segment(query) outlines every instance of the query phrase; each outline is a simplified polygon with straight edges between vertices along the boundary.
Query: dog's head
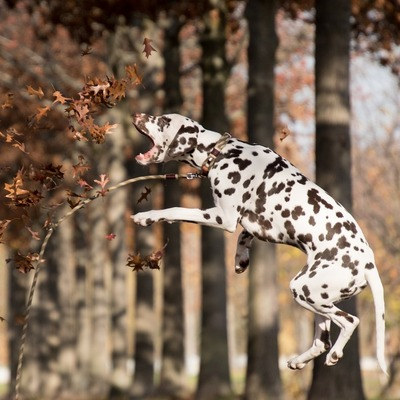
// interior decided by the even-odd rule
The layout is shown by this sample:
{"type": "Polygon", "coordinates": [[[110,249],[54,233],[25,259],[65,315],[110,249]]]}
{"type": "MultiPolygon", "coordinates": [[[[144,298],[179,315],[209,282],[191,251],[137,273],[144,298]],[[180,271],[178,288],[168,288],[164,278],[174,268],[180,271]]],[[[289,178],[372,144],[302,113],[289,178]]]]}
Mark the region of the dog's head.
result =
{"type": "Polygon", "coordinates": [[[180,160],[186,160],[190,154],[197,147],[197,136],[200,130],[204,130],[200,124],[188,118],[178,114],[168,114],[160,116],[152,116],[141,113],[133,114],[133,123],[139,132],[149,138],[153,145],[150,150],[143,154],[139,154],[135,158],[137,162],[143,165],[154,163],[166,162],[173,159],[180,160]]]}

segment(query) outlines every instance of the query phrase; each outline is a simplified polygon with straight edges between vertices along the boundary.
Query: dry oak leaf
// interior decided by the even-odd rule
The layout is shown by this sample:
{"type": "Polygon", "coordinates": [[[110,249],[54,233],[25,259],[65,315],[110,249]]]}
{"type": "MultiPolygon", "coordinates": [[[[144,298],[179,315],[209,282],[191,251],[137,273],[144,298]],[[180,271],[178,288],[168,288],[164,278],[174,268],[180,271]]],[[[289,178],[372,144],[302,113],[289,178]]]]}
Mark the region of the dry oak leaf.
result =
{"type": "Polygon", "coordinates": [[[46,116],[48,111],[50,110],[50,106],[46,106],[44,107],[39,107],[37,110],[39,111],[35,114],[34,118],[36,122],[40,122],[41,119],[46,116]]]}
{"type": "Polygon", "coordinates": [[[282,129],[281,129],[279,134],[279,138],[281,142],[287,137],[290,135],[290,131],[288,127],[284,126],[286,127],[282,127],[282,129]]]}
{"type": "Polygon", "coordinates": [[[80,156],[79,158],[79,162],[76,164],[72,166],[73,170],[73,178],[80,177],[86,173],[90,168],[89,164],[86,161],[83,156],[80,156]]]}
{"type": "Polygon", "coordinates": [[[68,101],[71,101],[72,99],[64,97],[60,91],[57,91],[53,92],[53,97],[55,97],[55,101],[54,99],[53,104],[57,103],[64,104],[68,101]]]}
{"type": "Polygon", "coordinates": [[[143,85],[142,80],[143,82],[143,79],[141,75],[139,75],[136,64],[132,65],[134,66],[126,66],[125,68],[128,79],[135,85],[143,85]]]}
{"type": "Polygon", "coordinates": [[[126,265],[130,268],[132,268],[132,271],[136,271],[136,272],[144,269],[145,265],[145,261],[141,258],[140,253],[136,254],[129,253],[128,256],[127,263],[126,265]]]}
{"type": "Polygon", "coordinates": [[[153,46],[152,48],[151,42],[153,41],[152,39],[144,38],[143,44],[144,46],[143,54],[144,52],[147,59],[151,54],[153,51],[157,51],[153,46]]]}
{"type": "Polygon", "coordinates": [[[92,53],[92,48],[88,46],[86,48],[81,51],[81,56],[85,56],[88,55],[92,53]]]}
{"type": "Polygon", "coordinates": [[[105,187],[109,182],[110,181],[106,174],[101,174],[100,176],[100,180],[94,180],[94,182],[101,186],[101,190],[96,192],[102,196],[106,196],[104,195],[109,191],[105,187]]]}
{"type": "Polygon", "coordinates": [[[38,89],[34,89],[32,86],[28,85],[27,87],[27,91],[29,95],[34,95],[41,99],[44,97],[44,93],[40,86],[38,89]]]}
{"type": "Polygon", "coordinates": [[[36,253],[32,253],[30,252],[25,256],[19,253],[13,258],[11,259],[7,259],[6,262],[8,263],[13,261],[15,264],[15,268],[20,272],[25,274],[29,272],[33,269],[35,269],[33,262],[38,263],[39,259],[39,255],[36,253]]]}

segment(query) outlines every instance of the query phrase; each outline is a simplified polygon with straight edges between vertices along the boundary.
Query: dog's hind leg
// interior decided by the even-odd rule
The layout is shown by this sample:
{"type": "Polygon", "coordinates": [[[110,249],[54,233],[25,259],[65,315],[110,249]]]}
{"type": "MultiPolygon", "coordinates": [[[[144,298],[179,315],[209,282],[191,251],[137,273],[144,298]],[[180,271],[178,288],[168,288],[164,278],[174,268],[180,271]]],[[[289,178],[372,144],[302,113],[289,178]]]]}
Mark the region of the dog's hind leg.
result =
{"type": "Polygon", "coordinates": [[[287,364],[290,369],[301,369],[310,361],[326,351],[331,347],[330,336],[330,326],[331,322],[330,319],[322,315],[316,314],[315,317],[315,328],[314,339],[311,347],[306,351],[300,355],[293,358],[294,359],[289,360],[287,364]]]}

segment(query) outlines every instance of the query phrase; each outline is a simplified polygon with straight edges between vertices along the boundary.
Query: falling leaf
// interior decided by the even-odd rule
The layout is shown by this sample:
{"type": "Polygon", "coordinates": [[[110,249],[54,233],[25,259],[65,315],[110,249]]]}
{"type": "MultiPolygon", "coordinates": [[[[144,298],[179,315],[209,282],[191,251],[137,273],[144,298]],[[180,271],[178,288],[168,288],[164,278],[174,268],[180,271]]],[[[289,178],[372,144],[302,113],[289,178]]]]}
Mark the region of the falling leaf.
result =
{"type": "Polygon", "coordinates": [[[148,201],[148,197],[151,193],[151,189],[145,186],[145,190],[141,193],[140,197],[137,202],[137,204],[140,204],[143,200],[148,201]]]}
{"type": "Polygon", "coordinates": [[[86,48],[82,50],[81,55],[81,56],[85,56],[91,54],[92,52],[92,48],[88,46],[86,48]]]}
{"type": "Polygon", "coordinates": [[[116,238],[116,235],[113,233],[109,233],[111,234],[107,234],[105,237],[106,239],[110,241],[116,238]]]}
{"type": "Polygon", "coordinates": [[[38,97],[39,99],[43,98],[44,94],[43,90],[39,87],[38,89],[34,89],[34,88],[28,85],[27,87],[27,91],[29,95],[34,95],[38,97]]]}
{"type": "Polygon", "coordinates": [[[136,64],[132,65],[134,66],[126,66],[125,70],[128,77],[132,82],[135,85],[142,85],[144,88],[144,86],[142,82],[143,79],[141,75],[139,75],[136,64]]]}
{"type": "Polygon", "coordinates": [[[136,254],[130,254],[132,253],[128,254],[127,264],[126,265],[134,271],[138,272],[139,271],[143,271],[145,264],[144,260],[141,258],[140,253],[136,254]]]}
{"type": "Polygon", "coordinates": [[[144,52],[147,59],[150,55],[151,55],[152,51],[157,51],[156,49],[152,47],[151,42],[153,41],[152,39],[144,38],[143,44],[144,46],[143,54],[144,52]]]}
{"type": "Polygon", "coordinates": [[[44,107],[40,107],[37,109],[37,113],[35,114],[34,119],[36,122],[40,122],[41,119],[46,116],[48,111],[50,110],[50,106],[46,106],[44,107]]]}
{"type": "Polygon", "coordinates": [[[64,104],[71,99],[64,97],[60,91],[57,91],[53,92],[53,97],[55,97],[55,101],[54,99],[53,104],[56,103],[64,104]]]}
{"type": "Polygon", "coordinates": [[[286,126],[284,127],[282,127],[279,135],[279,138],[281,142],[287,137],[290,135],[290,131],[288,127],[286,126]]]}
{"type": "Polygon", "coordinates": [[[141,271],[145,269],[143,268],[155,269],[159,270],[161,261],[164,254],[165,249],[168,243],[167,242],[162,249],[154,251],[150,254],[142,258],[140,253],[134,254],[128,254],[127,265],[129,267],[134,271],[141,271]]]}

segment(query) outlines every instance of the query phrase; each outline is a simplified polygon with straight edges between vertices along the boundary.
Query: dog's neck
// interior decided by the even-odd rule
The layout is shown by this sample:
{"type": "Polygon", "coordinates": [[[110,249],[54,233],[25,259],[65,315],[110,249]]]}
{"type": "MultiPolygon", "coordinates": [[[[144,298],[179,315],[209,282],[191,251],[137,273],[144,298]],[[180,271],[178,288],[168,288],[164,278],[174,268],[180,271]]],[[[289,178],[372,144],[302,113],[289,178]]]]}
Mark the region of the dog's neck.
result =
{"type": "Polygon", "coordinates": [[[197,135],[197,142],[194,148],[186,153],[184,162],[187,162],[194,167],[201,170],[204,175],[207,175],[209,170],[211,169],[214,163],[216,158],[220,153],[222,149],[225,145],[230,136],[229,134],[220,135],[220,133],[212,131],[207,131],[201,132],[197,135]]]}

